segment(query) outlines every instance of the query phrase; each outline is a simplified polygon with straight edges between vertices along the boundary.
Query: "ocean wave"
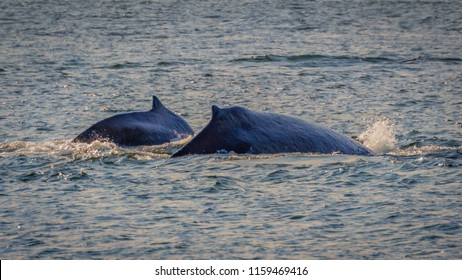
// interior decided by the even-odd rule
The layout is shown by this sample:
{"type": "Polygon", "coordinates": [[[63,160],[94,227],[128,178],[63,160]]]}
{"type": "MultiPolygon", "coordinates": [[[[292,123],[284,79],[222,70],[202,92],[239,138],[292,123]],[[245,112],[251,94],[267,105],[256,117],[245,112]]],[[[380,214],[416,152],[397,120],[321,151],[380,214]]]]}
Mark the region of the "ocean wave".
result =
{"type": "Polygon", "coordinates": [[[366,62],[371,63],[379,63],[392,62],[396,60],[386,57],[375,57],[365,56],[367,57],[354,56],[340,55],[336,56],[313,54],[289,55],[286,56],[280,55],[267,54],[269,55],[261,55],[246,57],[237,58],[230,61],[231,62],[241,63],[244,62],[256,63],[261,62],[281,62],[304,63],[323,63],[325,64],[334,62],[351,63],[362,63],[366,62]]]}
{"type": "Polygon", "coordinates": [[[389,63],[406,64],[434,62],[439,62],[449,64],[458,64],[462,63],[462,58],[452,57],[438,57],[422,55],[414,58],[408,58],[384,56],[367,56],[333,55],[308,54],[292,55],[284,55],[266,54],[264,55],[256,55],[237,58],[229,61],[232,63],[269,63],[273,62],[278,63],[287,63],[287,66],[317,67],[324,66],[337,66],[353,65],[362,63],[377,64],[389,63]]]}

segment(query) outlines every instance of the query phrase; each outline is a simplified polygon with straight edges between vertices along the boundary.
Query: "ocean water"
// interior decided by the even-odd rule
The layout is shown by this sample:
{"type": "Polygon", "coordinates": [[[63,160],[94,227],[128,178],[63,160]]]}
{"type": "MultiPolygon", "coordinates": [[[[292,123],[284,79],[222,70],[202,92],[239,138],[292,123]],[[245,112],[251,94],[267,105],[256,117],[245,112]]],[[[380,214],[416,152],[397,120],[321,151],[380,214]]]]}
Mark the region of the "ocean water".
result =
{"type": "Polygon", "coordinates": [[[462,259],[462,1],[456,1],[150,1],[34,1],[2,0],[0,9],[0,259],[462,259]],[[109,143],[75,144],[70,141],[93,123],[118,113],[150,110],[152,94],[158,96],[166,106],[184,118],[198,133],[211,117],[211,105],[225,106],[238,105],[261,111],[287,114],[328,127],[362,141],[375,152],[376,156],[324,155],[316,154],[238,155],[233,154],[199,155],[170,159],[170,155],[187,141],[159,146],[119,147],[109,143]]]}

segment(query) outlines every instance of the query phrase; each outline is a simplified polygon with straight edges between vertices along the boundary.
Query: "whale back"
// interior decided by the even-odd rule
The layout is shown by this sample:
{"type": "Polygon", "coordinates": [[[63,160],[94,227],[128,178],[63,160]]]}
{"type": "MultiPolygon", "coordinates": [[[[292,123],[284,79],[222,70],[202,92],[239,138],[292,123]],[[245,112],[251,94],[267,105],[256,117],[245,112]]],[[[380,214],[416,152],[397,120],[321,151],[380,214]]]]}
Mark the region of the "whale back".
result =
{"type": "Polygon", "coordinates": [[[369,150],[354,140],[327,128],[290,116],[272,113],[257,112],[238,106],[221,109],[212,105],[212,117],[209,123],[187,144],[172,156],[179,156],[189,154],[203,154],[221,152],[227,152],[259,154],[290,153],[294,152],[317,153],[337,153],[367,155],[372,154],[369,150]]]}
{"type": "Polygon", "coordinates": [[[126,145],[130,146],[141,145],[156,145],[181,139],[194,134],[192,129],[187,122],[164,106],[156,96],[153,96],[152,106],[151,110],[144,112],[135,112],[120,114],[104,119],[94,124],[75,138],[72,142],[79,142],[90,143],[96,140],[104,140],[113,142],[120,145],[126,145]]]}

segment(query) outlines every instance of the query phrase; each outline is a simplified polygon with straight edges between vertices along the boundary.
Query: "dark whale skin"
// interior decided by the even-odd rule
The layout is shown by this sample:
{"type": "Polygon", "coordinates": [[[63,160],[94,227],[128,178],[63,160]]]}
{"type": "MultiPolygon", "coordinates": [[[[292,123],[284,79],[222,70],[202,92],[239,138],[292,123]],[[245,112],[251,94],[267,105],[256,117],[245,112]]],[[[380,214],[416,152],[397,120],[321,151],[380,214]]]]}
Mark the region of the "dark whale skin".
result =
{"type": "Polygon", "coordinates": [[[178,151],[171,156],[176,157],[191,154],[208,154],[226,152],[234,152],[240,154],[267,154],[300,152],[301,153],[319,153],[328,154],[337,153],[355,155],[372,155],[371,151],[355,140],[324,127],[290,116],[272,113],[257,112],[238,106],[221,109],[216,106],[212,106],[212,117],[209,123],[188,143],[178,151]]]}
{"type": "Polygon", "coordinates": [[[72,142],[77,142],[90,143],[96,140],[113,142],[118,145],[127,146],[150,145],[157,145],[173,141],[182,139],[195,134],[187,122],[164,106],[156,96],[153,96],[153,104],[152,109],[146,112],[136,112],[120,114],[107,118],[96,123],[80,134],[72,142]]]}

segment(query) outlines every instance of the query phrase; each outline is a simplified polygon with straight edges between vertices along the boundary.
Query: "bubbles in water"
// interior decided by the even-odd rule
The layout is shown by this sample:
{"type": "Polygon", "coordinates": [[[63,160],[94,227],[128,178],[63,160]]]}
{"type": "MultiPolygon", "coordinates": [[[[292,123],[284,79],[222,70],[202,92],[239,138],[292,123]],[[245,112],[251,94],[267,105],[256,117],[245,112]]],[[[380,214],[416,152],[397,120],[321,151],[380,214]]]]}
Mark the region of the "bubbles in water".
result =
{"type": "Polygon", "coordinates": [[[384,154],[396,150],[396,130],[395,126],[388,117],[383,117],[378,120],[374,120],[369,126],[367,130],[358,136],[358,140],[371,150],[376,154],[384,154]]]}

